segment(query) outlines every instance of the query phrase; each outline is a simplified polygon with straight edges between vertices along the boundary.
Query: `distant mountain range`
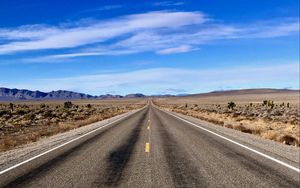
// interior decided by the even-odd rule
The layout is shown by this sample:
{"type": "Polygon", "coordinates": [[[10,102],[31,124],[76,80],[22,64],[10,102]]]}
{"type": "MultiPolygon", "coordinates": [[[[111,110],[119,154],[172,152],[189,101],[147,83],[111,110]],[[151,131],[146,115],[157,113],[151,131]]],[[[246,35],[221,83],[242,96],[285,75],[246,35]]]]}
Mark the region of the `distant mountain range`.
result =
{"type": "Polygon", "coordinates": [[[124,96],[118,95],[114,95],[108,94],[104,95],[96,96],[80,93],[69,91],[61,90],[48,92],[34,91],[23,89],[17,89],[1,88],[0,86],[0,101],[6,101],[27,100],[63,100],[84,99],[109,99],[130,98],[140,98],[147,97],[144,95],[139,93],[135,94],[129,94],[124,96]]]}
{"type": "Polygon", "coordinates": [[[270,94],[277,93],[275,94],[282,93],[290,93],[299,92],[299,90],[283,89],[262,88],[261,88],[257,88],[253,89],[245,89],[235,90],[231,90],[215,91],[207,93],[193,94],[187,96],[190,97],[199,97],[216,96],[222,96],[239,95],[243,95],[260,94],[270,94]]]}
{"type": "Polygon", "coordinates": [[[133,98],[158,97],[196,97],[217,96],[240,95],[251,94],[284,93],[295,92],[299,92],[299,90],[279,89],[270,89],[266,88],[262,89],[247,89],[235,90],[215,91],[207,93],[193,94],[188,94],[168,95],[170,94],[162,95],[153,95],[147,96],[143,94],[139,93],[133,94],[129,94],[124,96],[120,95],[113,95],[109,94],[96,96],[80,93],[70,91],[62,90],[48,92],[34,91],[23,89],[12,89],[0,87],[0,101],[7,101],[30,100],[64,100],[87,99],[117,99],[126,98],[124,99],[133,98]]]}

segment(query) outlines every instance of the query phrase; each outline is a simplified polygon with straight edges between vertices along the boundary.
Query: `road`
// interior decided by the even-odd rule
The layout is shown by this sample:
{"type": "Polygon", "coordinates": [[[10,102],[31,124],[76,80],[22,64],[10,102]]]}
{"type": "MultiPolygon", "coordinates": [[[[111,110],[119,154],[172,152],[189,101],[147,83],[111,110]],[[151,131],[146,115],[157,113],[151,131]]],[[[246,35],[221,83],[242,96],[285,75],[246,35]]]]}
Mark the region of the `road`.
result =
{"type": "Polygon", "coordinates": [[[151,104],[140,111],[122,120],[104,128],[97,135],[36,169],[27,173],[11,182],[6,187],[86,187],[299,187],[299,173],[273,161],[243,148],[189,124],[158,109],[151,104]]]}

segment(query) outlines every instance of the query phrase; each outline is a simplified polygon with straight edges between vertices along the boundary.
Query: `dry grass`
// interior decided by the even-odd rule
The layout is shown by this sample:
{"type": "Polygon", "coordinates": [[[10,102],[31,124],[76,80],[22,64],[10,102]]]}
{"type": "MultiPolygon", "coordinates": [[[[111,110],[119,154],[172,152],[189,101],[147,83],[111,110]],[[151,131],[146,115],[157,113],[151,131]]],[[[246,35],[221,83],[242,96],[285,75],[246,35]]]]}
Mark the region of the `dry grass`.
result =
{"type": "Polygon", "coordinates": [[[270,100],[265,94],[257,95],[251,95],[225,96],[220,96],[208,97],[208,96],[197,98],[198,97],[176,98],[171,100],[166,98],[156,100],[155,103],[165,109],[204,120],[222,126],[240,131],[246,133],[258,135],[264,138],[280,142],[289,145],[300,146],[300,126],[299,101],[295,101],[296,95],[299,100],[299,92],[295,93],[281,94],[276,95],[274,94],[268,96],[275,100],[273,107],[264,106],[262,101],[266,99],[270,100]],[[233,109],[228,109],[228,101],[232,101],[236,102],[236,107],[233,109]],[[227,99],[231,99],[226,102],[224,101],[227,99]],[[261,102],[256,100],[261,99],[261,102]]]}
{"type": "Polygon", "coordinates": [[[60,101],[36,102],[36,101],[21,103],[14,103],[12,110],[9,103],[0,103],[0,152],[8,150],[20,145],[37,141],[41,138],[50,136],[96,122],[127,112],[131,110],[140,108],[146,104],[146,100],[107,100],[101,101],[97,100],[93,101],[74,101],[70,108],[64,107],[64,103],[60,101]]]}

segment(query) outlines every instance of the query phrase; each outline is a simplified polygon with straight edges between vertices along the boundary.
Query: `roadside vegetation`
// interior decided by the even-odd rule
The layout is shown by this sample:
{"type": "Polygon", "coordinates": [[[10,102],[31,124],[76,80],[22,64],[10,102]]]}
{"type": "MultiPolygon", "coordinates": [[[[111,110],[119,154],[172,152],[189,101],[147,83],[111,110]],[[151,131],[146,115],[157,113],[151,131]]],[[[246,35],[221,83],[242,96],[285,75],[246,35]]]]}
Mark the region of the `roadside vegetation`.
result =
{"type": "Polygon", "coordinates": [[[11,149],[17,146],[31,142],[34,142],[42,138],[73,129],[112,117],[129,111],[135,109],[141,108],[144,104],[74,104],[68,100],[67,102],[56,104],[32,103],[34,104],[15,104],[11,103],[7,104],[0,104],[0,152],[11,149]]]}
{"type": "Polygon", "coordinates": [[[260,103],[248,103],[236,104],[233,100],[225,104],[165,104],[161,102],[156,102],[156,104],[164,109],[191,116],[219,125],[241,131],[245,133],[258,135],[264,138],[284,143],[285,144],[299,147],[300,143],[300,121],[299,106],[297,105],[292,106],[290,103],[278,102],[276,103],[271,100],[264,100],[260,103]]]}

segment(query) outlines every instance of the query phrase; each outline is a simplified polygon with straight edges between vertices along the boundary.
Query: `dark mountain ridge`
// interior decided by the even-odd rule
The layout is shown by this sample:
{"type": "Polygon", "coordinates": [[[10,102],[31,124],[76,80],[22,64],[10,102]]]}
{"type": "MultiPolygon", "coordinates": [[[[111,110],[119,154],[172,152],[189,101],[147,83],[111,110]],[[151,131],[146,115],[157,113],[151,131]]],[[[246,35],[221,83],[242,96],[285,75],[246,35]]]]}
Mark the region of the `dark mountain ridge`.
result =
{"type": "Polygon", "coordinates": [[[129,94],[125,96],[117,95],[106,94],[106,95],[95,96],[82,93],[75,92],[63,90],[53,91],[49,92],[33,91],[25,89],[12,89],[0,87],[0,101],[6,101],[27,100],[63,100],[70,99],[68,100],[77,99],[109,99],[130,98],[139,98],[146,97],[145,95],[141,94],[129,94]]]}

